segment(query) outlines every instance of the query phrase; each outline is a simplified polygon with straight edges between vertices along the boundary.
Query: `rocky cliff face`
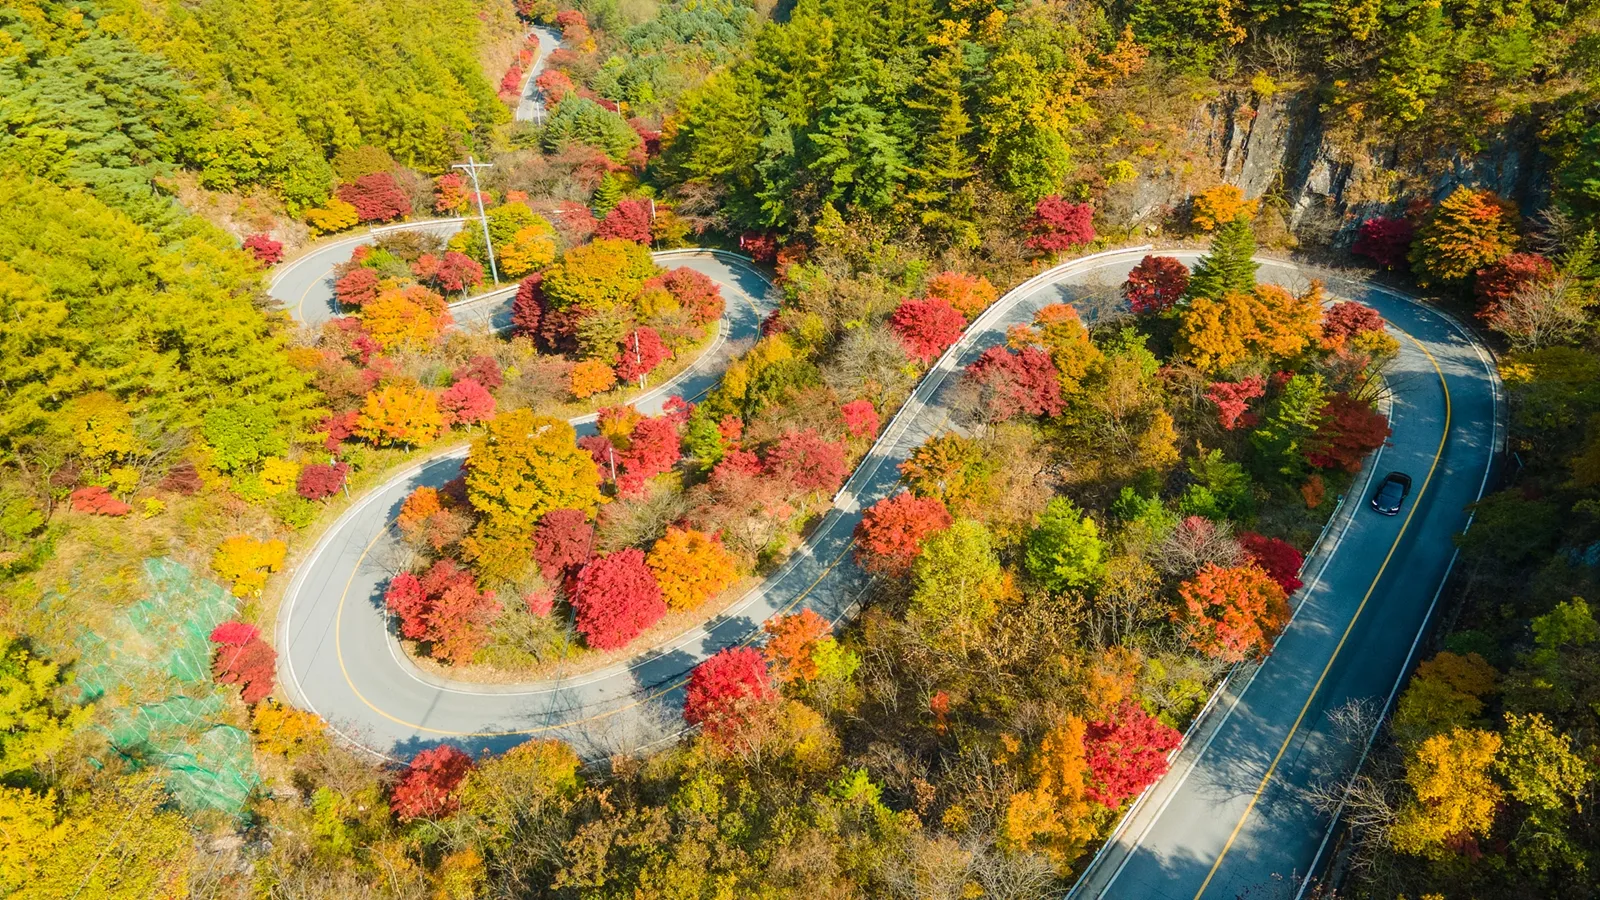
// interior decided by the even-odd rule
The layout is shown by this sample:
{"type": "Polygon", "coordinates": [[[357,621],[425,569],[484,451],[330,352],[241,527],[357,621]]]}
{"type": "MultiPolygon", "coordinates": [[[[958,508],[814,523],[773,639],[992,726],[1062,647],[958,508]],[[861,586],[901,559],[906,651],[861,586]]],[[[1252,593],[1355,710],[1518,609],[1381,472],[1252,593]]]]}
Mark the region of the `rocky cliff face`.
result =
{"type": "Polygon", "coordinates": [[[1186,165],[1143,180],[1132,203],[1136,218],[1148,221],[1196,191],[1221,181],[1240,186],[1250,198],[1268,197],[1289,230],[1304,244],[1341,244],[1349,240],[1361,219],[1380,214],[1395,214],[1416,197],[1440,199],[1460,185],[1489,188],[1519,204],[1529,214],[1548,203],[1549,166],[1528,124],[1515,124],[1477,153],[1411,146],[1400,140],[1366,141],[1336,131],[1321,112],[1314,90],[1285,90],[1263,97],[1248,89],[1232,89],[1197,104],[1187,134],[1186,165]]]}

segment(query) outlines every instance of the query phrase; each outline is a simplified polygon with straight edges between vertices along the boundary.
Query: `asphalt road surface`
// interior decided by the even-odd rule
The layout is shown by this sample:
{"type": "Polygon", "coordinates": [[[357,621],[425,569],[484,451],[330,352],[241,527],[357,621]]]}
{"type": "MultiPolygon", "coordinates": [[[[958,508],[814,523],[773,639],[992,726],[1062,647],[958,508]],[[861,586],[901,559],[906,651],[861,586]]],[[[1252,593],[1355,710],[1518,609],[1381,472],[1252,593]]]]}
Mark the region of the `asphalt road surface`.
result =
{"type": "Polygon", "coordinates": [[[534,26],[530,32],[539,38],[539,43],[533,63],[525,75],[521,98],[515,113],[515,121],[542,121],[545,114],[545,106],[542,94],[534,84],[534,80],[545,67],[549,54],[560,45],[560,35],[548,27],[534,26]]]}
{"type": "MultiPolygon", "coordinates": [[[[1387,698],[1401,673],[1453,557],[1451,538],[1466,522],[1464,507],[1480,495],[1500,437],[1498,386],[1489,356],[1466,333],[1436,312],[1372,284],[1332,280],[1329,294],[1370,304],[1389,320],[1403,348],[1391,374],[1393,438],[1366,467],[1307,569],[1295,616],[1268,659],[1248,681],[1233,686],[1196,730],[1175,763],[1084,877],[1075,897],[1230,898],[1298,874],[1315,855],[1327,823],[1301,799],[1299,788],[1345,771],[1361,748],[1335,740],[1325,713],[1352,698],[1387,698]],[[1372,476],[1404,470],[1416,481],[1399,517],[1381,517],[1365,506],[1372,476]]],[[[682,683],[695,664],[722,648],[754,640],[767,617],[807,606],[835,622],[850,614],[867,581],[850,558],[850,539],[862,508],[897,491],[899,461],[927,438],[949,428],[951,395],[963,367],[1048,303],[1072,302],[1089,317],[1117,307],[1117,289],[1144,250],[1110,252],[1065,263],[1011,291],[976,321],[927,376],[884,432],[805,545],[788,563],[711,622],[608,669],[538,684],[487,686],[445,682],[425,675],[406,659],[382,610],[382,588],[394,570],[391,524],[403,499],[416,485],[443,483],[456,475],[460,456],[439,459],[402,473],[364,498],[331,529],[293,576],[277,627],[282,673],[298,704],[321,713],[343,735],[377,753],[399,758],[440,743],[499,752],[533,735],[563,737],[587,755],[635,752],[679,732],[682,683]]],[[[691,254],[683,261],[718,279],[728,300],[724,336],[670,391],[693,399],[712,385],[731,355],[749,344],[769,303],[763,278],[741,263],[691,254]]],[[[1299,289],[1311,275],[1288,263],[1262,260],[1260,280],[1299,289]]],[[[653,410],[667,396],[664,391],[638,405],[653,410]]],[[[500,308],[486,302],[479,311],[492,318],[500,308]]],[[[1173,254],[1191,264],[1199,253],[1173,254]]]]}
{"type": "MultiPolygon", "coordinates": [[[[1481,346],[1443,315],[1394,293],[1368,284],[1334,280],[1329,293],[1368,304],[1383,314],[1402,343],[1401,355],[1389,376],[1393,394],[1390,443],[1368,461],[1335,521],[1320,554],[1308,560],[1294,618],[1268,659],[1242,684],[1228,691],[1186,744],[1167,777],[1158,783],[1078,886],[1073,896],[1152,900],[1289,896],[1318,853],[1328,823],[1303,797],[1307,786],[1344,780],[1363,749],[1335,731],[1327,713],[1353,700],[1386,701],[1407,667],[1410,654],[1455,556],[1451,537],[1467,524],[1466,506],[1480,497],[1501,440],[1498,382],[1491,360],[1481,346]],[[1396,517],[1380,516],[1367,505],[1373,488],[1386,472],[1398,470],[1413,476],[1413,490],[1396,517]]],[[[1286,283],[1304,280],[1291,266],[1264,263],[1261,278],[1286,283]]]]}
{"type": "Polygon", "coordinates": [[[319,246],[279,268],[269,285],[269,294],[280,302],[294,319],[314,327],[341,315],[333,289],[335,267],[349,260],[357,246],[373,243],[378,235],[389,230],[414,230],[430,232],[445,238],[455,235],[467,220],[455,218],[414,222],[374,230],[319,246]]]}

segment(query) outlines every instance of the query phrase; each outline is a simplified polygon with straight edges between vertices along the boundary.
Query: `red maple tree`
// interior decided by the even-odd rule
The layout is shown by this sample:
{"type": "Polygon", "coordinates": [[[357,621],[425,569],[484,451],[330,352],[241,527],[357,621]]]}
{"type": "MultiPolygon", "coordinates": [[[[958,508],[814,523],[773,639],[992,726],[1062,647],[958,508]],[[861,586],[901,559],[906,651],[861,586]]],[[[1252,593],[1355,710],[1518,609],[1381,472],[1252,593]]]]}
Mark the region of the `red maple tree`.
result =
{"type": "Polygon", "coordinates": [[[838,492],[849,472],[846,451],[842,444],[824,439],[813,428],[784,433],[766,457],[766,464],[769,471],[793,484],[801,490],[830,494],[838,492]]]}
{"type": "Polygon", "coordinates": [[[1292,545],[1280,539],[1270,538],[1254,532],[1243,532],[1238,535],[1238,542],[1255,562],[1281,587],[1286,595],[1291,595],[1304,584],[1298,576],[1304,563],[1304,556],[1292,545]]]}
{"type": "Polygon", "coordinates": [[[468,661],[487,639],[487,626],[501,610],[493,592],[479,592],[471,574],[450,559],[440,559],[420,578],[410,573],[401,573],[392,580],[385,594],[385,605],[399,618],[401,634],[406,638],[429,642],[432,656],[459,664],[468,661]]]}
{"type": "Polygon", "coordinates": [[[1313,466],[1324,469],[1341,468],[1349,472],[1359,471],[1362,459],[1369,453],[1383,445],[1392,432],[1385,417],[1372,408],[1371,404],[1339,391],[1328,398],[1320,411],[1321,421],[1311,440],[1312,449],[1305,457],[1313,466]]]}
{"type": "Polygon", "coordinates": [[[1085,787],[1086,797],[1111,809],[1117,809],[1126,801],[1136,796],[1167,772],[1168,766],[1167,754],[1181,743],[1181,733],[1153,716],[1137,703],[1124,700],[1109,720],[1092,722],[1086,727],[1083,742],[1089,778],[1085,787]]]}
{"type": "Polygon", "coordinates": [[[855,558],[864,570],[872,574],[893,577],[901,576],[908,572],[927,537],[950,526],[952,518],[944,504],[937,498],[919,498],[908,491],[879,501],[866,510],[855,531],[855,558]]]}
{"type": "Polygon", "coordinates": [[[737,733],[739,727],[778,698],[767,670],[766,660],[761,650],[748,646],[723,649],[703,662],[692,671],[686,693],[684,711],[685,720],[692,725],[698,725],[714,736],[725,738],[737,733]]]}
{"type": "Polygon", "coordinates": [[[1493,264],[1476,272],[1475,291],[1479,306],[1476,316],[1487,321],[1497,315],[1502,304],[1525,285],[1541,283],[1551,279],[1558,273],[1555,266],[1548,258],[1536,253],[1516,252],[1493,264]]]}
{"type": "Polygon", "coordinates": [[[980,386],[984,411],[996,420],[1005,421],[1018,415],[1047,416],[1059,415],[1065,407],[1057,368],[1047,352],[1037,347],[1025,347],[1019,353],[998,345],[989,348],[965,369],[964,378],[980,386]]]}
{"type": "Polygon", "coordinates": [[[536,337],[540,336],[540,325],[545,313],[546,304],[542,288],[543,274],[536,272],[526,277],[520,282],[512,304],[512,322],[516,334],[536,337]]]}
{"type": "Polygon", "coordinates": [[[1362,333],[1384,330],[1384,319],[1377,311],[1366,305],[1352,301],[1340,301],[1329,307],[1324,313],[1322,327],[1324,339],[1332,346],[1341,346],[1351,338],[1362,333]]]}
{"type": "Polygon", "coordinates": [[[621,380],[631,382],[647,375],[673,355],[654,328],[642,326],[634,329],[625,336],[619,348],[615,364],[616,376],[621,380]]]}
{"type": "Polygon", "coordinates": [[[723,315],[724,301],[718,286],[708,275],[687,267],[680,267],[668,271],[659,277],[662,284],[677,301],[682,309],[690,313],[692,323],[698,326],[718,319],[723,315]]]}
{"type": "Polygon", "coordinates": [[[419,752],[401,775],[392,791],[390,801],[391,810],[402,820],[447,816],[460,806],[455,792],[472,767],[472,760],[466,753],[453,746],[443,745],[419,752]]]}
{"type": "Polygon", "coordinates": [[[535,78],[534,83],[550,107],[558,106],[565,98],[575,90],[575,86],[570,77],[564,72],[548,67],[535,78]]]}
{"type": "Polygon", "coordinates": [[[1261,376],[1248,376],[1237,382],[1212,382],[1206,396],[1217,406],[1219,423],[1226,430],[1233,430],[1241,426],[1248,427],[1256,423],[1257,417],[1249,411],[1249,401],[1265,396],[1266,380],[1261,376]]]}
{"type": "Polygon", "coordinates": [[[595,238],[615,238],[631,241],[648,246],[652,242],[651,225],[652,221],[650,201],[645,199],[626,199],[618,202],[597,225],[594,232],[595,238]]]}
{"type": "Polygon", "coordinates": [[[283,245],[266,234],[257,233],[247,236],[243,242],[243,248],[251,253],[257,262],[265,266],[271,266],[281,262],[283,255],[283,245]]]}
{"type": "Polygon", "coordinates": [[[880,426],[880,419],[872,401],[862,398],[843,404],[840,409],[841,416],[849,433],[855,438],[870,439],[876,435],[880,426]]]}
{"type": "Polygon", "coordinates": [[[1161,313],[1171,308],[1181,299],[1189,284],[1190,272],[1182,262],[1172,257],[1147,255],[1130,271],[1123,288],[1123,294],[1135,314],[1143,315],[1161,313]]]}
{"type": "Polygon", "coordinates": [[[457,382],[469,379],[474,380],[490,391],[498,390],[503,384],[503,373],[498,361],[491,355],[477,355],[470,358],[468,362],[456,368],[452,374],[452,379],[457,382]]]}
{"type": "Polygon", "coordinates": [[[1092,223],[1093,209],[1090,205],[1070,202],[1055,194],[1040,199],[1025,227],[1030,236],[1025,243],[1031,249],[1042,252],[1060,252],[1090,243],[1096,238],[1092,223]]]}
{"type": "Polygon", "coordinates": [[[429,279],[441,289],[448,292],[460,292],[483,283],[484,278],[484,270],[482,265],[467,255],[454,251],[447,251],[439,260],[429,279]]]}
{"type": "Polygon", "coordinates": [[[339,462],[330,464],[309,464],[303,467],[297,478],[296,488],[298,495],[308,500],[324,500],[338,493],[344,486],[350,467],[348,463],[339,462]]]}
{"type": "Polygon", "coordinates": [[[358,307],[377,298],[379,277],[373,269],[362,266],[352,269],[335,282],[334,290],[335,296],[341,305],[351,307],[358,307]]]}
{"type": "Polygon", "coordinates": [[[1354,254],[1367,257],[1383,268],[1398,268],[1406,264],[1408,252],[1415,237],[1415,226],[1411,220],[1404,218],[1394,218],[1378,216],[1362,221],[1351,250],[1354,254]]]}
{"type": "Polygon", "coordinates": [[[562,582],[577,571],[589,559],[595,531],[582,511],[574,509],[555,509],[542,516],[534,531],[533,557],[547,581],[562,582]]]}
{"type": "Polygon", "coordinates": [[[340,185],[336,191],[338,198],[354,206],[360,222],[387,221],[411,215],[412,207],[407,194],[400,188],[391,173],[380,172],[362,176],[353,182],[340,185]]]}
{"type": "Polygon", "coordinates": [[[89,486],[76,489],[70,493],[69,500],[72,509],[77,512],[112,517],[122,517],[132,511],[132,506],[118,499],[104,486],[89,486]]]}
{"type": "Polygon", "coordinates": [[[628,548],[588,562],[579,573],[571,601],[576,615],[576,627],[590,646],[602,650],[618,649],[625,646],[664,615],[667,609],[660,588],[646,564],[644,552],[636,548],[628,548]]]}
{"type": "Polygon", "coordinates": [[[478,424],[493,417],[496,406],[495,399],[485,387],[474,379],[467,378],[457,381],[437,396],[437,405],[444,417],[446,424],[478,424]]]}
{"type": "Polygon", "coordinates": [[[904,346],[909,356],[925,364],[930,363],[961,337],[966,323],[960,313],[946,301],[935,299],[908,300],[900,304],[890,318],[890,326],[904,346]]]}
{"type": "Polygon", "coordinates": [[[213,660],[213,675],[219,683],[240,685],[242,701],[252,705],[266,698],[273,690],[276,668],[276,660],[274,650],[260,638],[258,629],[251,625],[235,621],[221,624],[211,631],[210,640],[218,645],[213,660]]]}
{"type": "Polygon", "coordinates": [[[642,487],[645,480],[668,472],[681,459],[681,441],[677,423],[671,416],[643,417],[633,427],[628,440],[628,447],[616,456],[623,473],[620,486],[625,494],[633,495],[642,487]]]}

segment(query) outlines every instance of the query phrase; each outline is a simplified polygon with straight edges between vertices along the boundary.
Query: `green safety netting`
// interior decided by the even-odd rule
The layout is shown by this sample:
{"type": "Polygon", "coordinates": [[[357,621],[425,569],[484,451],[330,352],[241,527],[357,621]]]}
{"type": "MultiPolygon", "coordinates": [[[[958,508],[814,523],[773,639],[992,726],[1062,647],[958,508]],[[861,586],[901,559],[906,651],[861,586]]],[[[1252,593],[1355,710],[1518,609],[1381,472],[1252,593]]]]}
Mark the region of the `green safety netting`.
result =
{"type": "Polygon", "coordinates": [[[133,764],[161,770],[174,799],[187,810],[212,809],[238,815],[259,778],[254,768],[249,733],[224,723],[225,692],[212,683],[210,632],[235,614],[237,601],[230,593],[171,559],[147,559],[144,570],[148,593],[100,632],[85,631],[78,639],[80,658],[75,677],[84,702],[101,701],[114,708],[104,729],[112,750],[133,764]]]}
{"type": "Polygon", "coordinates": [[[158,767],[166,772],[166,786],[177,802],[186,809],[214,809],[238,815],[259,780],[254,765],[249,735],[241,729],[218,723],[225,702],[215,693],[201,698],[183,697],[119,710],[108,730],[108,740],[114,750],[135,765],[158,767]]]}
{"type": "Polygon", "coordinates": [[[123,613],[104,634],[86,633],[78,640],[81,653],[76,681],[86,702],[118,690],[142,693],[140,689],[153,680],[158,691],[167,688],[171,679],[188,686],[209,683],[212,652],[209,635],[215,627],[235,615],[236,599],[219,585],[194,576],[188,568],[172,560],[163,558],[146,560],[144,569],[149,593],[123,613]]]}

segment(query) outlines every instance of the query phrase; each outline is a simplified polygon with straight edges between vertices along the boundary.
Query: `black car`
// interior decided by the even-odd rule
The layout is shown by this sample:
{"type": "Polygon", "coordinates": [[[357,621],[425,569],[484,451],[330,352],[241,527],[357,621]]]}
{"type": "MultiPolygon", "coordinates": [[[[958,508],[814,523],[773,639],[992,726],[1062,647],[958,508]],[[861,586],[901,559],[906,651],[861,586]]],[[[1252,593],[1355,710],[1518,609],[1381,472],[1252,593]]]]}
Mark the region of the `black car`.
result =
{"type": "Polygon", "coordinates": [[[1380,483],[1371,500],[1371,507],[1382,515],[1393,516],[1398,513],[1411,488],[1412,480],[1409,475],[1399,472],[1391,472],[1380,483]]]}

